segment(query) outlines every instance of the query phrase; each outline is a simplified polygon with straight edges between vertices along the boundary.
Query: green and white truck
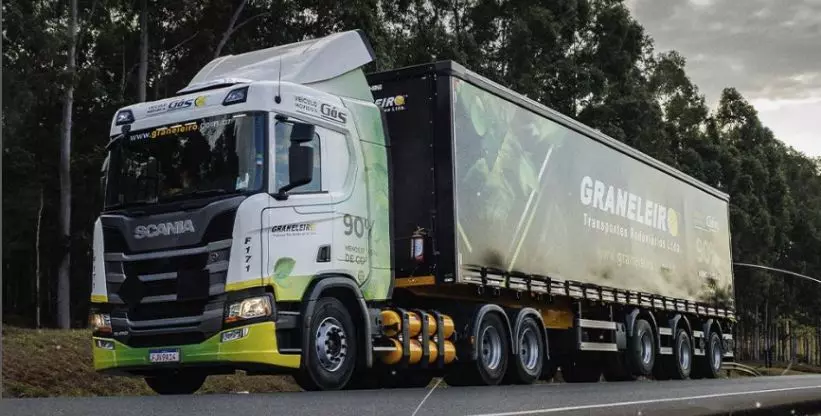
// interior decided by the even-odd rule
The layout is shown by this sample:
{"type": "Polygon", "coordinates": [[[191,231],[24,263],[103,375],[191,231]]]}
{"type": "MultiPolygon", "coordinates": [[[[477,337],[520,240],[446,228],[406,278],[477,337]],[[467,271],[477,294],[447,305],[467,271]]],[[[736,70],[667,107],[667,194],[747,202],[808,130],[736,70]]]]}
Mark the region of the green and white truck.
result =
{"type": "Polygon", "coordinates": [[[524,384],[553,377],[559,368],[566,382],[660,378],[716,377],[733,354],[733,282],[727,195],[600,133],[448,60],[365,75],[363,67],[374,59],[373,49],[359,30],[212,60],[175,97],[123,107],[113,118],[102,177],[105,205],[93,231],[92,314],[94,367],[97,371],[142,377],[160,394],[189,394],[199,389],[208,375],[245,371],[249,374],[291,374],[305,390],[424,386],[439,375],[451,385],[524,384]]]}

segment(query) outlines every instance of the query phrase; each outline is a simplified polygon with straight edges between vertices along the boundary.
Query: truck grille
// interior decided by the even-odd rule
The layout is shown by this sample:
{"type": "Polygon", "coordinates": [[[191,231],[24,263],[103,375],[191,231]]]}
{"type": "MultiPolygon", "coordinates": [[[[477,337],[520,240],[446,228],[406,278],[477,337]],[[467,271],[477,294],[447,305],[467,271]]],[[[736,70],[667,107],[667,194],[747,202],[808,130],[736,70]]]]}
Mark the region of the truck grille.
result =
{"type": "Polygon", "coordinates": [[[133,254],[105,253],[106,281],[110,303],[115,305],[111,318],[114,331],[120,341],[134,347],[145,347],[163,345],[179,345],[201,342],[221,329],[223,310],[221,296],[225,290],[231,240],[221,240],[204,246],[174,250],[133,254]]]}

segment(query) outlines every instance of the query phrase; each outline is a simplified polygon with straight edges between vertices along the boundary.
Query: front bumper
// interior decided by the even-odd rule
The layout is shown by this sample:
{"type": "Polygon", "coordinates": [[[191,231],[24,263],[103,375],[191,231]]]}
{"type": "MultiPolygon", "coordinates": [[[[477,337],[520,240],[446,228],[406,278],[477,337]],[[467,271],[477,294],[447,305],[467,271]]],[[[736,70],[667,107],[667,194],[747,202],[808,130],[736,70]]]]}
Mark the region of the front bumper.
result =
{"type": "Polygon", "coordinates": [[[96,371],[129,373],[138,374],[184,367],[213,368],[214,372],[221,371],[229,371],[238,369],[263,372],[286,372],[290,369],[297,369],[300,365],[300,354],[281,354],[277,345],[276,326],[275,322],[262,322],[233,328],[222,331],[200,343],[187,345],[138,348],[128,346],[110,338],[94,338],[92,342],[94,367],[96,371]],[[179,348],[180,362],[156,364],[149,361],[149,350],[179,348]],[[247,333],[244,337],[230,341],[222,342],[222,333],[247,327],[247,333]],[[114,345],[113,349],[100,348],[97,344],[97,340],[111,341],[114,345]]]}

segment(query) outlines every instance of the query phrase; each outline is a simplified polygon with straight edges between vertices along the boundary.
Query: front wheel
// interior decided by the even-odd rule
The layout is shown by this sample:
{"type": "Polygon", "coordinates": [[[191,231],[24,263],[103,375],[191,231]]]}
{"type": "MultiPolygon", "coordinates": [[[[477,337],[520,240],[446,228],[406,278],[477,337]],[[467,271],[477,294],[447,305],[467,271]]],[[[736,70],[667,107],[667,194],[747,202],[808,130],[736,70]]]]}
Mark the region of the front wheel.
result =
{"type": "Polygon", "coordinates": [[[357,354],[357,342],[355,330],[350,314],[342,303],[336,298],[326,297],[318,300],[315,306],[311,319],[310,335],[303,356],[303,362],[300,369],[295,376],[296,383],[305,390],[339,390],[345,388],[354,373],[357,354]]]}
{"type": "Polygon", "coordinates": [[[156,393],[162,395],[189,395],[194,393],[202,387],[208,375],[201,373],[181,371],[181,372],[151,376],[145,378],[146,384],[156,393]]]}

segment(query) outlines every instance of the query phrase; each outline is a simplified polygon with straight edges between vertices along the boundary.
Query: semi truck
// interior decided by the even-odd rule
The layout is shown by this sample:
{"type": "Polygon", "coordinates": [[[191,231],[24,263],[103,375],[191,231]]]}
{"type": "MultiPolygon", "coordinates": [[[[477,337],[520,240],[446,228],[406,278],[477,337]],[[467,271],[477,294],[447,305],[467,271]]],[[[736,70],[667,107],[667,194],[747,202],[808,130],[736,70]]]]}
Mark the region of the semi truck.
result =
{"type": "Polygon", "coordinates": [[[365,34],[357,30],[215,59],[202,68],[174,97],[122,107],[113,117],[101,179],[105,203],[93,230],[91,317],[94,369],[106,373],[142,377],[157,394],[195,393],[209,375],[243,372],[250,375],[288,374],[305,390],[427,386],[435,376],[454,386],[534,383],[560,375],[567,382],[720,377],[723,362],[733,360],[733,281],[728,208],[728,195],[579,122],[448,60],[371,73],[363,69],[376,58],[365,34]]]}

